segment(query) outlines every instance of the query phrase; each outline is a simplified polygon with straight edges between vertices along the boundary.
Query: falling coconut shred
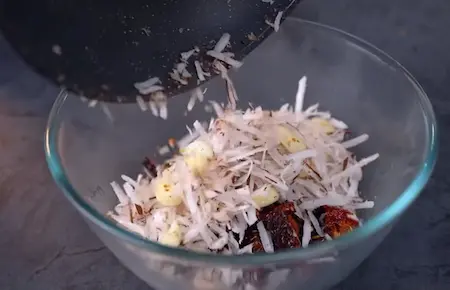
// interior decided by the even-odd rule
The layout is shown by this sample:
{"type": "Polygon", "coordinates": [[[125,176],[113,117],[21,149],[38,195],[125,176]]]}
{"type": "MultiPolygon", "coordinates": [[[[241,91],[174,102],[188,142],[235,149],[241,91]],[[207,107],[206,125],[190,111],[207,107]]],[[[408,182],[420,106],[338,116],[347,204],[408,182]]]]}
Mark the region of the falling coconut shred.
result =
{"type": "Polygon", "coordinates": [[[266,24],[272,27],[275,31],[276,32],[278,32],[280,27],[281,21],[281,20],[283,13],[281,10],[280,12],[278,12],[273,23],[272,23],[267,20],[266,19],[266,24]]]}
{"type": "Polygon", "coordinates": [[[213,50],[210,50],[206,52],[207,55],[212,57],[213,58],[221,61],[235,68],[237,68],[241,67],[243,63],[233,58],[234,54],[227,52],[223,52],[223,51],[230,43],[230,38],[231,38],[230,34],[226,33],[225,32],[216,44],[213,50]]]}
{"type": "MultiPolygon", "coordinates": [[[[206,251],[237,255],[256,251],[273,252],[280,248],[279,229],[273,226],[273,222],[280,222],[290,213],[302,224],[288,238],[298,247],[306,247],[318,239],[325,242],[339,235],[330,220],[339,215],[348,219],[348,231],[361,223],[354,210],[373,207],[374,203],[359,197],[358,186],[362,178],[362,167],[377,159],[378,153],[358,161],[348,149],[369,139],[366,134],[346,141],[347,132],[345,123],[332,118],[329,113],[319,111],[317,105],[302,109],[307,80],[305,76],[300,80],[295,105],[284,104],[279,110],[269,111],[259,107],[240,110],[236,107],[237,97],[235,89],[225,70],[222,75],[227,81],[229,101],[226,108],[214,102],[210,102],[217,115],[208,125],[195,121],[192,129],[188,127],[189,134],[178,141],[170,139],[169,145],[160,149],[165,154],[180,149],[177,153],[163,164],[156,166],[147,161],[146,173],[135,180],[123,175],[123,185],[113,182],[112,187],[120,203],[108,215],[123,227],[144,237],[171,247],[181,247],[197,251],[206,251]],[[249,231],[258,233],[244,244],[249,231]],[[328,209],[317,216],[317,210],[328,209]]],[[[163,118],[166,117],[165,100],[155,97],[149,107],[163,118]]],[[[225,36],[216,46],[214,53],[220,53],[229,41],[229,36],[225,36]]],[[[201,98],[199,90],[194,92],[189,109],[201,98]]],[[[156,84],[154,81],[137,85],[141,90],[156,84]]]]}

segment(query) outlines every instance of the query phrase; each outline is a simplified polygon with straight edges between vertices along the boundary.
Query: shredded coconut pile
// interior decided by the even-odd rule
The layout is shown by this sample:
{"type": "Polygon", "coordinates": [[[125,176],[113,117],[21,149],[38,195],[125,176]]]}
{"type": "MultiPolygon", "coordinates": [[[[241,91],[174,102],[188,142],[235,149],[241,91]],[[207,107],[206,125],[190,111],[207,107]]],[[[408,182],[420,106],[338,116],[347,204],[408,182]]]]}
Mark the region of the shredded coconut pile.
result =
{"type": "Polygon", "coordinates": [[[246,230],[252,225],[256,225],[265,252],[274,252],[274,246],[270,234],[258,218],[258,210],[277,202],[289,201],[294,203],[296,214],[303,222],[301,246],[305,247],[310,243],[312,231],[329,240],[312,211],[324,205],[337,206],[349,211],[352,218],[358,220],[354,210],[373,207],[373,201],[366,201],[359,196],[358,185],[363,176],[362,167],[378,158],[378,153],[359,160],[348,150],[369,139],[366,134],[346,141],[347,125],[331,116],[328,112],[320,111],[317,104],[303,110],[303,102],[306,86],[306,76],[300,80],[295,105],[284,104],[279,110],[269,111],[259,107],[240,110],[236,108],[236,92],[229,82],[229,104],[225,107],[214,102],[210,103],[218,116],[207,125],[196,121],[186,137],[170,145],[179,147],[179,153],[151,172],[138,176],[137,181],[123,174],[123,187],[113,181],[111,185],[120,202],[108,216],[129,230],[149,239],[173,247],[179,246],[196,251],[208,251],[229,254],[252,253],[252,244],[240,248],[246,230]]]}

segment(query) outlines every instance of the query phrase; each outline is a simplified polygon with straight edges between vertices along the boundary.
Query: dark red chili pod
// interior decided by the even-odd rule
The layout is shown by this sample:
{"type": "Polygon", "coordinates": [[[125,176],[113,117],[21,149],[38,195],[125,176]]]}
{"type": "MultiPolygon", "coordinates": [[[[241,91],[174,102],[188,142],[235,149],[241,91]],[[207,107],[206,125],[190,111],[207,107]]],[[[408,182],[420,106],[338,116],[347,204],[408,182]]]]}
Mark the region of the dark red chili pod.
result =
{"type": "Polygon", "coordinates": [[[157,171],[155,163],[147,157],[145,157],[143,162],[142,163],[143,166],[145,171],[150,177],[155,178],[157,175],[157,171]]]}
{"type": "Polygon", "coordinates": [[[351,231],[359,226],[359,222],[351,217],[349,217],[353,215],[350,211],[339,207],[331,206],[323,206],[324,210],[323,219],[323,224],[324,232],[331,236],[332,238],[336,238],[342,235],[351,231]]]}
{"type": "Polygon", "coordinates": [[[301,247],[301,243],[300,236],[301,238],[300,224],[295,217],[295,208],[293,202],[285,202],[283,203],[279,203],[265,208],[258,212],[258,216],[263,223],[266,229],[272,238],[275,251],[283,249],[296,248],[301,247]]]}

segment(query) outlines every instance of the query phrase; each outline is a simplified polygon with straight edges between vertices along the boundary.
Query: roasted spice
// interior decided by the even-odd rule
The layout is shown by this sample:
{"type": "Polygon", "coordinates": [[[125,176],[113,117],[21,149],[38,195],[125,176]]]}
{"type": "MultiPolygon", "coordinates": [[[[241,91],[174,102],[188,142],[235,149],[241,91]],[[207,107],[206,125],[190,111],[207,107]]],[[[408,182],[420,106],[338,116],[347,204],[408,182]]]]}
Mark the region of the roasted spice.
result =
{"type": "Polygon", "coordinates": [[[169,138],[168,140],[168,144],[171,148],[175,148],[177,145],[176,139],[174,138],[169,138]]]}
{"type": "MultiPolygon", "coordinates": [[[[295,215],[295,210],[293,202],[285,202],[283,203],[276,203],[266,207],[259,211],[257,214],[258,219],[263,222],[266,229],[272,238],[275,251],[282,249],[297,248],[301,246],[300,238],[301,236],[302,221],[295,215]]],[[[256,224],[254,224],[246,230],[243,240],[241,244],[241,248],[253,242],[253,252],[264,252],[264,250],[256,224]]]]}
{"type": "Polygon", "coordinates": [[[258,219],[262,221],[267,231],[271,235],[275,251],[282,249],[297,248],[301,246],[300,236],[301,237],[300,227],[301,221],[296,217],[294,205],[292,202],[285,202],[283,203],[276,203],[263,209],[257,213],[258,219]]]}
{"type": "MultiPolygon", "coordinates": [[[[287,202],[281,203],[277,202],[258,211],[257,216],[259,220],[263,221],[265,227],[271,236],[274,246],[275,251],[282,249],[297,248],[301,246],[300,238],[301,236],[302,221],[295,213],[295,208],[293,202],[287,202]]],[[[266,283],[271,271],[263,268],[251,269],[244,272],[243,280],[257,288],[261,288],[266,283]]],[[[251,243],[253,243],[252,253],[264,252],[264,250],[257,227],[255,223],[246,230],[243,241],[240,246],[241,248],[251,243]]]]}
{"type": "Polygon", "coordinates": [[[139,215],[143,215],[143,210],[141,206],[137,204],[135,204],[135,207],[139,215]]]}
{"type": "Polygon", "coordinates": [[[263,221],[277,214],[295,214],[295,208],[293,203],[291,202],[285,202],[283,203],[277,202],[258,211],[257,214],[258,219],[263,221]]]}
{"type": "Polygon", "coordinates": [[[259,234],[256,224],[256,223],[251,226],[247,228],[245,232],[244,237],[240,245],[240,249],[251,243],[253,243],[252,251],[253,253],[264,252],[264,250],[259,234]]]}
{"type": "Polygon", "coordinates": [[[336,238],[351,231],[359,225],[358,221],[350,217],[352,214],[351,212],[345,209],[333,206],[323,206],[324,213],[323,216],[323,228],[325,233],[329,235],[333,238],[336,238]]]}
{"type": "Polygon", "coordinates": [[[150,177],[155,178],[157,175],[157,171],[155,163],[150,160],[149,158],[145,157],[143,162],[142,163],[143,166],[145,171],[150,177]]]}
{"type": "Polygon", "coordinates": [[[346,170],[348,165],[348,157],[344,159],[343,164],[343,170],[346,170]]]}

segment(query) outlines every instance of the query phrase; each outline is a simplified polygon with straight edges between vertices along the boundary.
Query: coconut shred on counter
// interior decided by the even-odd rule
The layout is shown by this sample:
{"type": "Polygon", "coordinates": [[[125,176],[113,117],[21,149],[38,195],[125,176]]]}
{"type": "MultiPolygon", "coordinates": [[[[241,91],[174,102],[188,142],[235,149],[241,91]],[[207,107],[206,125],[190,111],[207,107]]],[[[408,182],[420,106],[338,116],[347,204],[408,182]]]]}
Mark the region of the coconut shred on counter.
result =
{"type": "Polygon", "coordinates": [[[349,149],[369,139],[366,133],[349,140],[347,124],[334,118],[327,112],[320,111],[317,104],[303,110],[303,102],[306,86],[306,76],[300,80],[294,107],[286,104],[276,111],[265,110],[259,107],[242,110],[236,108],[235,88],[229,89],[229,102],[226,108],[211,102],[217,116],[208,125],[195,121],[187,136],[176,142],[179,152],[158,167],[147,159],[144,163],[145,172],[134,179],[122,174],[123,186],[113,181],[111,185],[120,202],[108,215],[123,227],[148,239],[172,247],[181,247],[192,250],[228,254],[241,254],[259,252],[272,252],[284,249],[302,247],[336,238],[361,225],[355,210],[374,207],[374,203],[359,196],[358,186],[363,176],[362,167],[379,158],[378,153],[358,160],[349,149]]]}

